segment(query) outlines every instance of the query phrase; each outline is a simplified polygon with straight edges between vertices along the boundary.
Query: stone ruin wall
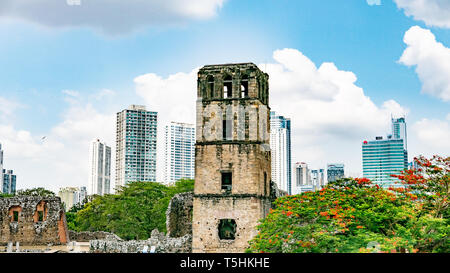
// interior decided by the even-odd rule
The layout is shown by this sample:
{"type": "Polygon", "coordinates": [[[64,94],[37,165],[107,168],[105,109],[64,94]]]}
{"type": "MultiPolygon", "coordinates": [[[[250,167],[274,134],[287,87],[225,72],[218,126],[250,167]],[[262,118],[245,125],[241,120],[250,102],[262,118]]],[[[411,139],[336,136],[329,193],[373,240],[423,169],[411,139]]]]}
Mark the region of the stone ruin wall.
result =
{"type": "Polygon", "coordinates": [[[166,214],[167,235],[161,232],[156,229],[152,231],[150,238],[146,240],[138,240],[124,241],[114,234],[103,232],[98,232],[72,233],[71,238],[84,239],[91,237],[98,237],[90,240],[90,252],[97,253],[137,253],[142,252],[146,246],[148,253],[154,247],[156,253],[188,253],[192,252],[192,222],[193,200],[193,192],[187,192],[174,195],[170,202],[166,214]],[[99,238],[103,236],[105,238],[99,238]]]}
{"type": "Polygon", "coordinates": [[[52,244],[56,245],[68,243],[69,238],[64,208],[59,197],[22,196],[17,196],[8,198],[0,198],[0,245],[6,245],[10,242],[14,243],[18,242],[22,245],[43,245],[52,244]]]}

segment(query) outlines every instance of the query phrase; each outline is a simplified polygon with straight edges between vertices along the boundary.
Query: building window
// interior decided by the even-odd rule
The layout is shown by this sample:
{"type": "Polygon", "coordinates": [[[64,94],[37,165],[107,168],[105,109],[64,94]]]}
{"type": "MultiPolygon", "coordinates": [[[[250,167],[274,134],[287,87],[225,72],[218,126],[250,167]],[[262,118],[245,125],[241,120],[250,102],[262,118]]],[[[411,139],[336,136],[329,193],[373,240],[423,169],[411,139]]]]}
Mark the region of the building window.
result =
{"type": "Polygon", "coordinates": [[[17,211],[13,211],[13,220],[14,222],[18,222],[19,214],[19,212],[17,211]]]}
{"type": "Polygon", "coordinates": [[[222,175],[222,180],[221,189],[226,191],[227,192],[231,192],[232,188],[232,173],[230,172],[223,172],[222,175]]]}
{"type": "Polygon", "coordinates": [[[266,197],[267,193],[267,174],[268,173],[264,172],[264,194],[266,197]]]}
{"type": "Polygon", "coordinates": [[[213,76],[209,76],[207,80],[208,86],[208,91],[210,98],[214,98],[214,78],[213,76]]]}
{"type": "Polygon", "coordinates": [[[219,223],[218,231],[219,235],[219,238],[222,240],[233,240],[235,239],[236,229],[236,223],[234,219],[221,219],[219,223]]]}
{"type": "Polygon", "coordinates": [[[241,80],[241,98],[247,98],[248,96],[248,77],[245,75],[244,75],[241,80]]]}
{"type": "Polygon", "coordinates": [[[223,120],[223,139],[226,140],[231,140],[232,138],[232,120],[223,120]]]}
{"type": "Polygon", "coordinates": [[[232,79],[229,75],[225,77],[224,82],[224,86],[223,90],[224,94],[223,97],[226,98],[231,98],[232,96],[232,79]]]}

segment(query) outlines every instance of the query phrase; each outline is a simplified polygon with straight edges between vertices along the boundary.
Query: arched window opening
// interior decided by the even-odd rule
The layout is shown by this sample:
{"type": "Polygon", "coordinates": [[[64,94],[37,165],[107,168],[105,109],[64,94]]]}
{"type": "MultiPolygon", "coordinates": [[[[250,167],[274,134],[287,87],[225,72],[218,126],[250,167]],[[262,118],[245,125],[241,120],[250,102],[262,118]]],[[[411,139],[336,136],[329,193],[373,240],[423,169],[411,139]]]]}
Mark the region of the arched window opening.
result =
{"type": "Polygon", "coordinates": [[[210,98],[214,98],[214,78],[213,76],[209,76],[207,80],[208,88],[208,94],[210,98]]]}
{"type": "Polygon", "coordinates": [[[223,98],[231,98],[232,96],[232,79],[229,75],[225,77],[223,86],[224,86],[223,90],[224,94],[223,93],[223,98]]]}
{"type": "Polygon", "coordinates": [[[246,75],[244,75],[241,80],[241,98],[247,98],[248,96],[248,76],[246,75]]]}

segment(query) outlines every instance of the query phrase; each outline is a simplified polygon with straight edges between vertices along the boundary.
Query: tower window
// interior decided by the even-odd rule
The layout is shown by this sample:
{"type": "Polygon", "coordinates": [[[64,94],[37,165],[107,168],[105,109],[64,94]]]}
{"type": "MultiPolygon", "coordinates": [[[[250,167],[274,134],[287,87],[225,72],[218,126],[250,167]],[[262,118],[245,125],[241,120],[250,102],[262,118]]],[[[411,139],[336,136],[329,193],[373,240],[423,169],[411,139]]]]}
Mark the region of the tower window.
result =
{"type": "Polygon", "coordinates": [[[214,78],[213,76],[209,76],[207,80],[208,84],[208,91],[210,98],[214,98],[214,78]]]}
{"type": "Polygon", "coordinates": [[[224,94],[223,97],[226,98],[231,98],[232,96],[232,79],[229,75],[225,77],[224,82],[224,86],[223,90],[224,94]]]}
{"type": "Polygon", "coordinates": [[[232,173],[230,172],[223,172],[222,175],[222,180],[221,189],[226,191],[227,192],[231,192],[232,188],[232,173]]]}
{"type": "Polygon", "coordinates": [[[232,121],[230,120],[223,120],[223,139],[226,140],[231,140],[232,138],[232,121]]]}
{"type": "Polygon", "coordinates": [[[18,222],[19,212],[17,211],[13,211],[13,220],[14,222],[18,222]]]}
{"type": "Polygon", "coordinates": [[[267,193],[267,174],[268,173],[264,172],[264,194],[266,197],[267,193]]]}
{"type": "Polygon", "coordinates": [[[241,98],[247,98],[248,96],[248,78],[246,75],[242,77],[241,82],[241,98]]]}
{"type": "Polygon", "coordinates": [[[236,229],[236,223],[234,219],[221,219],[219,223],[218,231],[219,235],[219,238],[222,240],[233,240],[235,239],[236,229]]]}

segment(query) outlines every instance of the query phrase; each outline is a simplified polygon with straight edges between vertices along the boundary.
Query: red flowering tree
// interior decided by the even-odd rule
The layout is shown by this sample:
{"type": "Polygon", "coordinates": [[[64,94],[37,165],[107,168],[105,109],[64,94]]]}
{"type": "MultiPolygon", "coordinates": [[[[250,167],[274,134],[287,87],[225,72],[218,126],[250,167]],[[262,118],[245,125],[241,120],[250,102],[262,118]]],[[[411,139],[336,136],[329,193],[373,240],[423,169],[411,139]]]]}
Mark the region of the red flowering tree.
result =
{"type": "MultiPolygon", "coordinates": [[[[449,236],[450,232],[447,199],[443,196],[445,191],[448,199],[448,164],[446,174],[439,174],[432,172],[430,176],[423,168],[420,175],[406,172],[399,179],[406,184],[414,186],[387,190],[373,184],[367,179],[344,179],[328,184],[323,190],[278,198],[275,202],[275,208],[271,210],[267,217],[260,222],[258,235],[249,242],[248,252],[319,252],[323,253],[332,252],[450,252],[449,236]],[[435,181],[427,183],[421,179],[435,181]],[[441,181],[447,181],[447,187],[441,181]],[[412,183],[413,180],[421,183],[412,183]]],[[[434,168],[432,163],[429,167],[434,168]]]]}

